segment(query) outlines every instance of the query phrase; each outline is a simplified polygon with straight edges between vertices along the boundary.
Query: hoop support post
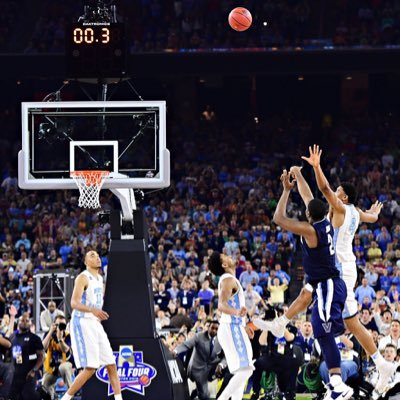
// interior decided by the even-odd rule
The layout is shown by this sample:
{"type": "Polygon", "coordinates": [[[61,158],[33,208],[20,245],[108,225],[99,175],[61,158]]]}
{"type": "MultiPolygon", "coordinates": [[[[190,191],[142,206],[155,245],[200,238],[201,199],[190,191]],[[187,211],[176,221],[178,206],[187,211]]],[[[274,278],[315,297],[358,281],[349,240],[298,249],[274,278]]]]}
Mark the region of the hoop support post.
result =
{"type": "Polygon", "coordinates": [[[133,211],[136,210],[136,204],[134,192],[132,188],[120,188],[116,189],[109,189],[120,200],[122,212],[122,217],[123,221],[133,221],[133,211]]]}

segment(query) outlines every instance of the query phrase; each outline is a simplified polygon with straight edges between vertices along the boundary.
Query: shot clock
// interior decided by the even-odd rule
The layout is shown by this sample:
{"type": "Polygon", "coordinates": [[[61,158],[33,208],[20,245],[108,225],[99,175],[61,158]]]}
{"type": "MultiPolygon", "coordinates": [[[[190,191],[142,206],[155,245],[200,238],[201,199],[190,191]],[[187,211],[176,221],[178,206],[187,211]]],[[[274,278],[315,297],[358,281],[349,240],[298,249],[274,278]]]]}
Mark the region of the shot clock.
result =
{"type": "Polygon", "coordinates": [[[67,77],[72,79],[87,78],[101,79],[108,78],[117,79],[125,76],[126,66],[126,50],[125,31],[123,23],[93,22],[79,22],[71,25],[66,32],[66,67],[67,77]]]}
{"type": "Polygon", "coordinates": [[[73,44],[95,44],[99,43],[105,45],[107,45],[110,41],[110,37],[111,33],[109,27],[75,27],[73,31],[73,44]]]}

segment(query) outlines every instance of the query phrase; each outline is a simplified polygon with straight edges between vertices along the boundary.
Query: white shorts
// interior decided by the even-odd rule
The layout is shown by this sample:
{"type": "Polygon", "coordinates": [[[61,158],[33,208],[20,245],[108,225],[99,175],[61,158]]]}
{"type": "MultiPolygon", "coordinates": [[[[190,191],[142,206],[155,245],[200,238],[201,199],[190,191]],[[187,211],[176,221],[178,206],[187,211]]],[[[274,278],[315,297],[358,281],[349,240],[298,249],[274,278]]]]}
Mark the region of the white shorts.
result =
{"type": "Polygon", "coordinates": [[[101,323],[97,320],[88,318],[80,318],[75,316],[71,319],[70,326],[71,344],[75,363],[77,368],[84,368],[88,367],[97,369],[101,366],[115,364],[115,358],[108,338],[101,323]]]}
{"type": "Polygon", "coordinates": [[[233,373],[241,368],[252,367],[253,369],[253,360],[252,362],[253,354],[251,344],[248,336],[243,326],[238,324],[221,323],[218,330],[218,340],[224,352],[225,357],[230,373],[233,373]]]}
{"type": "Polygon", "coordinates": [[[358,314],[358,303],[355,297],[355,287],[357,279],[357,268],[355,262],[350,262],[341,264],[341,277],[345,283],[347,290],[347,296],[344,309],[342,315],[344,319],[348,319],[358,314]]]}

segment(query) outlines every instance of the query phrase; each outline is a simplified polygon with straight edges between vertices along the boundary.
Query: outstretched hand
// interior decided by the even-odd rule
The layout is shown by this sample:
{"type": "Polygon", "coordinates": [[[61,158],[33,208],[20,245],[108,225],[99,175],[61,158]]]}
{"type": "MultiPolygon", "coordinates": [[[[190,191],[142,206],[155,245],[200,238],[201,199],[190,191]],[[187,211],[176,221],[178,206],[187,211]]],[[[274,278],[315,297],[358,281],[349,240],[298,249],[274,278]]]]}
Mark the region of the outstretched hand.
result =
{"type": "Polygon", "coordinates": [[[370,208],[370,209],[365,212],[367,212],[373,214],[379,215],[380,212],[383,206],[383,204],[377,200],[370,208]]]}
{"type": "Polygon", "coordinates": [[[11,317],[15,316],[14,317],[17,315],[17,310],[15,306],[13,305],[11,305],[9,311],[10,318],[11,317]]]}
{"type": "Polygon", "coordinates": [[[284,169],[280,179],[282,183],[284,190],[289,191],[294,187],[296,179],[295,181],[294,177],[291,181],[291,177],[288,173],[286,169],[284,169]]]}
{"type": "Polygon", "coordinates": [[[320,164],[320,159],[322,152],[323,151],[319,149],[319,146],[314,144],[313,147],[309,146],[309,157],[302,156],[301,158],[306,161],[313,167],[318,167],[320,164]]]}
{"type": "Polygon", "coordinates": [[[292,166],[289,171],[289,175],[293,178],[295,179],[300,173],[301,175],[301,172],[302,166],[292,166]]]}

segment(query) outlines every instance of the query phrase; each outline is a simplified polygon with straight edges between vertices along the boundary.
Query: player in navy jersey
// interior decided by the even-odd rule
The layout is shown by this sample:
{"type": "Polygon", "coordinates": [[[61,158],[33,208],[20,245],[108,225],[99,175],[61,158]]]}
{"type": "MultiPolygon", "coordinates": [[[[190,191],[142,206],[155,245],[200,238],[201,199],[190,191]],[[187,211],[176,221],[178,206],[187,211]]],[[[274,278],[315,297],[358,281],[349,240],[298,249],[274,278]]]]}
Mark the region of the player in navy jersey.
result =
{"type": "MultiPolygon", "coordinates": [[[[322,151],[315,145],[309,148],[310,153],[309,157],[301,157],[313,166],[318,186],[330,205],[330,220],[335,230],[334,242],[336,261],[336,265],[347,288],[347,295],[343,317],[347,328],[352,333],[374,362],[379,373],[379,379],[375,387],[376,395],[379,396],[386,392],[387,386],[395,370],[392,363],[387,362],[380,353],[372,337],[360,322],[358,315],[358,305],[354,293],[354,288],[357,278],[357,269],[352,247],[353,238],[360,221],[373,223],[377,221],[382,205],[379,201],[375,202],[368,211],[363,211],[355,207],[356,191],[354,185],[343,183],[334,193],[320,167],[320,159],[322,151]]],[[[284,332],[287,323],[295,316],[306,309],[312,300],[311,293],[305,288],[289,308],[284,316],[277,318],[270,323],[269,330],[279,336],[280,332],[284,332]]],[[[300,167],[292,167],[290,172],[297,180],[297,184],[301,194],[304,181],[300,167]]],[[[306,206],[313,197],[311,192],[302,196],[306,206]]]]}
{"type": "MultiPolygon", "coordinates": [[[[313,291],[315,299],[311,321],[315,337],[319,343],[331,377],[325,399],[342,400],[350,399],[354,391],[342,381],[340,364],[341,360],[340,353],[334,338],[344,333],[345,329],[342,314],[346,298],[346,287],[344,282],[339,276],[339,272],[335,266],[335,253],[333,243],[333,229],[326,217],[327,207],[321,200],[313,199],[311,192],[302,175],[301,182],[298,186],[300,194],[307,205],[306,214],[308,222],[288,218],[286,214],[287,203],[291,190],[295,184],[295,179],[291,180],[289,174],[284,169],[281,179],[283,191],[275,212],[273,220],[276,224],[289,231],[301,236],[301,241],[303,257],[303,265],[307,278],[307,290],[313,291]]],[[[268,321],[256,320],[255,325],[264,330],[268,330],[268,321]]]]}

